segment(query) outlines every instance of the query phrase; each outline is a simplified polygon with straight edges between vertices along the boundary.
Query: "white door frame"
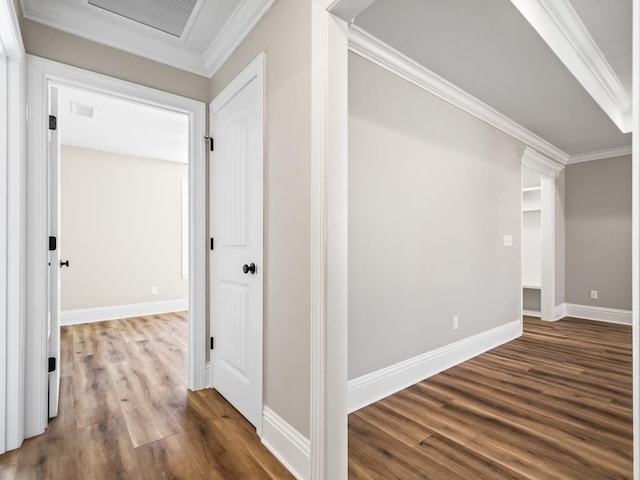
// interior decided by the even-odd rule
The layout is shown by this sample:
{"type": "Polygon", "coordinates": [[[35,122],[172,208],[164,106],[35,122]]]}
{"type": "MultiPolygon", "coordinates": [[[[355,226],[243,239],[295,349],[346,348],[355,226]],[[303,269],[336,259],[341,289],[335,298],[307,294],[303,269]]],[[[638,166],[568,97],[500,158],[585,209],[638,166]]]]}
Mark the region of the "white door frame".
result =
{"type": "Polygon", "coordinates": [[[24,248],[24,195],[25,71],[25,52],[13,2],[0,2],[0,71],[3,77],[1,84],[5,87],[0,93],[0,157],[7,159],[0,171],[2,198],[0,205],[0,225],[3,240],[0,246],[0,270],[4,276],[0,284],[0,356],[3,360],[0,364],[0,454],[19,447],[24,438],[23,422],[24,414],[23,410],[24,394],[20,372],[23,365],[23,341],[22,327],[24,318],[24,267],[25,263],[24,248]]]}
{"type": "MultiPolygon", "coordinates": [[[[46,367],[47,345],[46,319],[47,311],[47,204],[47,147],[48,89],[50,84],[90,90],[186,114],[189,118],[189,232],[190,236],[189,261],[189,360],[188,385],[191,390],[206,388],[206,322],[206,205],[205,118],[206,105],[202,102],[33,56],[27,55],[27,103],[29,113],[27,127],[28,137],[26,183],[26,283],[25,360],[23,375],[25,390],[24,420],[26,437],[36,436],[45,430],[47,423],[47,374],[46,367]]],[[[146,138],[140,141],[154,141],[146,138]]]]}
{"type": "MultiPolygon", "coordinates": [[[[265,52],[258,55],[242,72],[238,74],[210,104],[209,112],[210,120],[209,128],[211,137],[215,139],[217,134],[213,130],[213,119],[217,112],[244,89],[251,81],[257,81],[259,86],[259,101],[261,108],[261,116],[258,134],[260,138],[260,144],[262,148],[260,152],[260,162],[261,168],[259,174],[264,186],[264,152],[265,148],[264,138],[265,104],[264,106],[265,90],[264,72],[265,66],[265,52]]],[[[261,256],[256,259],[260,275],[258,309],[260,317],[257,323],[258,330],[256,334],[261,340],[257,357],[259,361],[258,370],[260,374],[256,387],[259,394],[259,402],[260,408],[256,425],[256,433],[262,439],[263,422],[264,396],[263,384],[264,372],[263,367],[264,363],[263,352],[264,339],[263,328],[264,317],[263,306],[264,278],[264,237],[263,233],[264,217],[264,187],[257,193],[261,200],[262,209],[259,228],[260,235],[259,242],[261,246],[261,256]]],[[[210,207],[209,212],[210,237],[215,238],[221,232],[214,232],[214,209],[210,207]]],[[[211,332],[214,332],[215,313],[215,305],[211,299],[209,303],[211,332]]],[[[210,201],[213,201],[214,194],[210,191],[214,184],[214,169],[210,168],[209,174],[210,196],[210,201]]],[[[210,367],[210,374],[209,385],[214,385],[214,369],[210,367]]],[[[210,298],[213,297],[213,272],[210,276],[210,298]]],[[[208,262],[212,270],[215,266],[215,259],[208,262]]],[[[212,351],[210,361],[211,365],[214,353],[212,351]]],[[[210,254],[216,255],[215,248],[210,254]]],[[[215,162],[215,151],[212,157],[215,162]]]]}
{"type": "Polygon", "coordinates": [[[633,114],[632,129],[632,337],[633,362],[632,364],[633,378],[633,480],[640,480],[640,326],[640,0],[633,0],[633,13],[632,17],[633,33],[633,53],[632,110],[633,114]]]}
{"type": "Polygon", "coordinates": [[[521,159],[522,166],[527,168],[541,176],[541,216],[542,250],[541,295],[541,320],[554,321],[561,319],[556,314],[555,280],[557,275],[556,268],[556,227],[557,215],[555,202],[556,196],[556,179],[564,167],[563,165],[551,160],[532,148],[527,146],[524,150],[521,159]]]}
{"type": "MultiPolygon", "coordinates": [[[[348,276],[348,71],[348,24],[328,12],[337,4],[338,0],[314,0],[312,4],[311,87],[311,265],[310,273],[311,289],[311,475],[312,480],[346,480],[348,473],[347,374],[348,276]]],[[[363,1],[358,0],[359,8],[364,8],[363,1]]]]}

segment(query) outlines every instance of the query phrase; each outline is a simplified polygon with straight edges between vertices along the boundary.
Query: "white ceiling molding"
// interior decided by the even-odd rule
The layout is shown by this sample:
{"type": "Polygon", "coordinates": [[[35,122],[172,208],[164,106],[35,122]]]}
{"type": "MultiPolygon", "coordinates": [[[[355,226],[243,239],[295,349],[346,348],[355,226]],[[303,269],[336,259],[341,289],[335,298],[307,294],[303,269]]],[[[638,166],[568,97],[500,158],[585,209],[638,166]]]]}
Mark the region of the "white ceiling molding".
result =
{"type": "Polygon", "coordinates": [[[349,27],[349,50],[410,82],[428,92],[446,101],[506,133],[541,152],[556,161],[565,164],[569,158],[568,154],[461,89],[354,25],[349,27]]]}
{"type": "Polygon", "coordinates": [[[632,155],[632,148],[631,144],[626,146],[618,147],[575,155],[571,155],[567,164],[571,164],[584,162],[605,159],[627,155],[632,155]]]}
{"type": "Polygon", "coordinates": [[[632,119],[631,98],[615,72],[568,0],[510,0],[513,4],[538,33],[562,62],[622,132],[627,133],[631,131],[632,119]]]}
{"type": "Polygon", "coordinates": [[[213,38],[206,49],[201,50],[187,45],[185,38],[192,26],[195,16],[202,7],[203,1],[198,2],[181,38],[176,37],[108,12],[96,13],[102,11],[93,7],[90,11],[75,4],[60,1],[42,0],[20,0],[24,17],[60,30],[137,55],[168,65],[200,75],[210,77],[215,73],[274,2],[276,0],[241,0],[218,34],[212,33],[213,38]]]}
{"type": "Polygon", "coordinates": [[[209,46],[203,56],[205,70],[208,76],[212,77],[224,63],[235,49],[241,42],[276,0],[243,0],[236,8],[227,21],[220,32],[209,46]]]}
{"type": "Polygon", "coordinates": [[[522,165],[538,173],[547,177],[553,178],[557,177],[564,167],[564,165],[545,156],[534,149],[527,146],[522,154],[521,161],[522,165]]]}
{"type": "Polygon", "coordinates": [[[349,23],[353,23],[354,19],[371,5],[376,0],[338,0],[328,11],[349,23]]]}
{"type": "Polygon", "coordinates": [[[13,2],[9,0],[0,3],[0,56],[16,59],[20,59],[24,57],[25,53],[24,47],[18,21],[17,12],[15,11],[13,2]]]}

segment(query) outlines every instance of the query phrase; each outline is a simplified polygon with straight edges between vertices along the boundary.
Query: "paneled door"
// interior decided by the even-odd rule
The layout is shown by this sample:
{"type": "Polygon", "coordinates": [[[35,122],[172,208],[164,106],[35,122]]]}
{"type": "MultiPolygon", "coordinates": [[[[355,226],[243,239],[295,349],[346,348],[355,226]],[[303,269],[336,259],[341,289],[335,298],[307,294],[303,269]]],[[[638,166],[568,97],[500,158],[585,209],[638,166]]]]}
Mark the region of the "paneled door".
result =
{"type": "Polygon", "coordinates": [[[211,356],[212,385],[217,390],[260,431],[262,414],[262,373],[263,236],[263,55],[259,55],[210,105],[210,129],[213,149],[210,160],[210,200],[211,250],[210,254],[211,322],[212,345],[211,356]]]}

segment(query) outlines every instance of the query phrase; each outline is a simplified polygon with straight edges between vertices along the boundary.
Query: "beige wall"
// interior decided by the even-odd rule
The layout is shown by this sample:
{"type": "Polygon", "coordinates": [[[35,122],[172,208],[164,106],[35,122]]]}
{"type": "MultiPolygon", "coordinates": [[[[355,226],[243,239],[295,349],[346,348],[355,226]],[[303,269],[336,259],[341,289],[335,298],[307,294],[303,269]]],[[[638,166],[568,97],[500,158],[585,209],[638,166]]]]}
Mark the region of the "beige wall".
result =
{"type": "Polygon", "coordinates": [[[354,54],[349,55],[349,378],[352,379],[520,318],[520,144],[496,129],[354,54]],[[513,235],[513,247],[503,247],[504,234],[513,235]],[[452,328],[453,316],[459,316],[459,331],[452,328]]]}
{"type": "Polygon", "coordinates": [[[631,155],[621,157],[569,165],[565,168],[566,176],[565,204],[566,208],[566,303],[632,310],[631,270],[631,241],[632,237],[631,220],[632,202],[631,155]],[[600,297],[596,300],[590,299],[590,290],[598,290],[600,297]]]}
{"type": "Polygon", "coordinates": [[[64,32],[24,18],[21,25],[23,39],[27,53],[143,85],[202,101],[207,101],[209,96],[209,80],[205,77],[181,70],[64,32]]]}
{"type": "Polygon", "coordinates": [[[311,89],[310,66],[311,17],[309,0],[277,0],[211,81],[211,98],[215,97],[242,69],[262,51],[266,53],[265,247],[264,317],[265,327],[265,403],[301,433],[308,436],[310,429],[310,165],[310,97],[311,89]]]}
{"type": "Polygon", "coordinates": [[[61,258],[70,260],[70,268],[61,268],[61,310],[68,310],[103,307],[188,298],[188,281],[181,276],[182,179],[188,178],[188,167],[182,164],[157,160],[133,157],[63,145],[61,152],[61,258]],[[151,286],[158,286],[158,295],[152,295],[151,286]]]}

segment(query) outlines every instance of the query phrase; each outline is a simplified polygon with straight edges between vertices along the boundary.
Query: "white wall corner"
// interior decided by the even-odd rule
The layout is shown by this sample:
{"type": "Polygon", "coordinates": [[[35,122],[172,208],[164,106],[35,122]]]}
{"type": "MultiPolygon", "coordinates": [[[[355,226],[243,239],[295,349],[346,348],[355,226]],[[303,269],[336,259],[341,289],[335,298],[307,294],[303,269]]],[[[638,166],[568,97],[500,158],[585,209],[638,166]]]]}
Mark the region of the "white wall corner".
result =
{"type": "Polygon", "coordinates": [[[561,61],[622,132],[627,133],[631,131],[632,120],[631,97],[622,84],[620,80],[575,10],[569,0],[511,0],[514,5],[537,32],[561,61]]]}
{"type": "Polygon", "coordinates": [[[523,322],[521,317],[511,322],[406,360],[354,379],[348,382],[349,408],[350,413],[373,403],[485,352],[517,338],[523,334],[523,322]]]}
{"type": "Polygon", "coordinates": [[[556,178],[564,167],[564,164],[549,158],[528,146],[525,148],[521,158],[522,165],[534,171],[547,177],[556,178]]]}
{"type": "Polygon", "coordinates": [[[558,162],[564,165],[569,158],[568,154],[473,96],[366,32],[352,24],[349,28],[349,50],[417,86],[504,132],[527,145],[532,147],[558,162]]]}
{"type": "Polygon", "coordinates": [[[112,306],[94,308],[60,311],[60,324],[61,326],[95,322],[118,319],[129,318],[167,313],[185,311],[189,309],[189,304],[188,299],[180,299],[176,300],[112,306]]]}
{"type": "Polygon", "coordinates": [[[273,4],[275,0],[242,0],[238,5],[224,25],[220,32],[208,47],[203,56],[205,70],[208,76],[212,77],[219,69],[267,11],[273,4]]]}
{"type": "Polygon", "coordinates": [[[609,323],[628,325],[632,325],[632,311],[594,306],[574,304],[566,303],[566,316],[609,323]]]}
{"type": "Polygon", "coordinates": [[[272,410],[265,405],[263,413],[262,442],[269,450],[298,480],[309,480],[311,477],[311,450],[310,441],[272,410]]]}

